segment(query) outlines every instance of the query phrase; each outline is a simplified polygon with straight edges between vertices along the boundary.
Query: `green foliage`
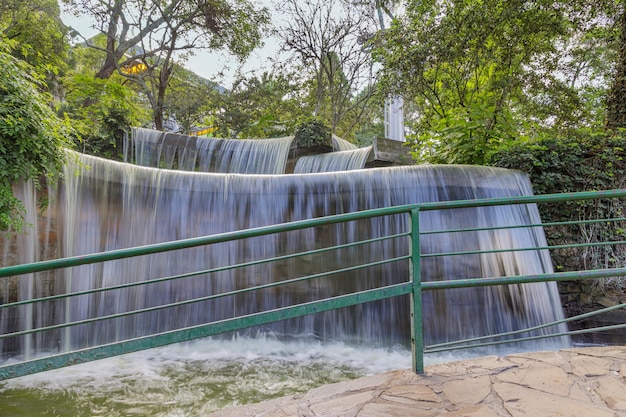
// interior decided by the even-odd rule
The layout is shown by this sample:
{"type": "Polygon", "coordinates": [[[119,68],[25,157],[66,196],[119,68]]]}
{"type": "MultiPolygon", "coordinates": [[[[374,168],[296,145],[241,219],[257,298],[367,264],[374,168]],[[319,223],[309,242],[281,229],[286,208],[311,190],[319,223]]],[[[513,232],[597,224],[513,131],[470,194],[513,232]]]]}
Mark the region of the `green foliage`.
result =
{"type": "MultiPolygon", "coordinates": [[[[384,118],[383,115],[371,114],[371,119],[363,121],[364,122],[358,124],[358,130],[354,133],[355,143],[358,147],[365,147],[371,145],[375,138],[380,138],[385,136],[385,127],[383,122],[384,118]]],[[[379,106],[378,112],[382,114],[383,106],[379,106]]],[[[350,140],[343,136],[338,131],[338,135],[346,140],[350,140]]]]}
{"type": "Polygon", "coordinates": [[[170,81],[178,66],[197,50],[227,50],[243,61],[261,42],[261,37],[270,20],[266,9],[246,0],[218,0],[199,3],[187,0],[169,0],[162,2],[137,2],[122,0],[109,4],[84,0],[66,0],[67,4],[79,15],[89,16],[101,23],[98,27],[106,39],[104,47],[88,41],[88,45],[105,54],[95,75],[98,79],[108,79],[116,75],[123,77],[141,91],[152,111],[153,126],[157,129],[163,129],[167,94],[170,81]],[[141,71],[130,71],[138,62],[142,64],[141,71]]]}
{"type": "Polygon", "coordinates": [[[0,35],[6,40],[10,40],[12,46],[10,54],[30,64],[38,74],[51,80],[66,68],[65,61],[69,47],[66,37],[66,29],[61,20],[59,6],[57,0],[0,0],[0,35]]]}
{"type": "Polygon", "coordinates": [[[419,161],[454,163],[483,163],[490,152],[520,136],[534,136],[538,132],[558,133],[568,129],[595,128],[601,126],[603,104],[602,98],[607,90],[614,59],[615,17],[611,2],[585,2],[574,0],[568,2],[480,0],[455,0],[446,2],[430,1],[408,1],[406,13],[395,21],[391,28],[382,35],[374,54],[384,66],[380,79],[383,92],[400,94],[417,109],[406,120],[416,134],[411,138],[416,141],[415,154],[419,161]]]}
{"type": "Polygon", "coordinates": [[[216,96],[212,106],[215,110],[215,117],[219,130],[218,135],[225,137],[252,138],[259,138],[278,137],[292,133],[298,119],[304,114],[296,93],[299,85],[293,82],[290,76],[276,72],[274,73],[263,73],[260,77],[254,76],[235,80],[232,89],[216,96]]]}
{"type": "Polygon", "coordinates": [[[294,139],[299,147],[310,147],[318,145],[323,145],[332,147],[332,134],[331,129],[318,119],[309,119],[299,124],[296,129],[294,139]]]}
{"type": "Polygon", "coordinates": [[[68,55],[68,65],[73,73],[77,73],[89,75],[96,74],[105,59],[106,53],[104,49],[106,46],[106,35],[102,34],[97,34],[89,39],[89,47],[84,43],[79,43],[70,48],[68,55]]]}
{"type": "Polygon", "coordinates": [[[0,230],[7,230],[10,226],[19,230],[23,225],[23,207],[13,194],[11,186],[20,181],[33,180],[36,186],[41,186],[46,177],[51,178],[61,173],[65,157],[63,148],[69,146],[68,138],[71,130],[66,120],[60,120],[52,110],[49,104],[51,100],[50,96],[40,90],[38,80],[34,77],[32,67],[12,57],[0,45],[0,121],[0,198],[0,230]]]}
{"type": "Polygon", "coordinates": [[[525,143],[510,143],[492,154],[487,162],[492,165],[521,170],[529,174],[535,193],[540,194],[621,188],[625,180],[626,164],[624,160],[626,145],[626,134],[622,133],[615,135],[585,131],[571,131],[567,137],[552,137],[525,143]]]}
{"type": "Polygon", "coordinates": [[[175,72],[170,80],[164,102],[165,112],[166,115],[174,115],[181,128],[184,133],[189,133],[193,127],[214,127],[212,115],[213,113],[212,104],[219,100],[222,89],[216,83],[208,81],[181,67],[177,67],[175,72]]]}
{"type": "Polygon", "coordinates": [[[519,133],[522,122],[515,119],[509,111],[502,109],[499,115],[494,111],[493,107],[483,103],[472,103],[471,105],[458,111],[452,111],[432,125],[429,131],[416,135],[411,147],[411,154],[418,163],[443,163],[483,165],[488,155],[500,148],[521,139],[519,133]],[[498,120],[497,124],[494,119],[498,120]]]}
{"type": "Polygon", "coordinates": [[[75,138],[76,147],[82,152],[112,159],[120,160],[123,156],[123,149],[122,145],[124,134],[133,126],[142,125],[149,117],[149,112],[142,107],[138,95],[133,91],[119,82],[116,77],[106,80],[97,79],[90,75],[76,74],[65,79],[66,97],[61,111],[67,113],[71,120],[79,136],[75,138]]]}
{"type": "Polygon", "coordinates": [[[626,10],[622,10],[619,24],[621,31],[617,66],[613,80],[613,84],[607,99],[607,128],[614,130],[626,128],[626,10]]]}

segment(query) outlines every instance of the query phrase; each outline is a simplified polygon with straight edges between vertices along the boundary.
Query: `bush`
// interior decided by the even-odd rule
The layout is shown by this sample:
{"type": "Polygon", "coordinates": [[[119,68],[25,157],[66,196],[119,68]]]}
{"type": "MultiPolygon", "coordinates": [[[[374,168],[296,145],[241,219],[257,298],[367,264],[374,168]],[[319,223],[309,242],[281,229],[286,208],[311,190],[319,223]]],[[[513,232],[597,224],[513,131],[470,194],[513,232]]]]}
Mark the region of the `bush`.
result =
{"type": "Polygon", "coordinates": [[[4,47],[0,43],[0,117],[0,189],[0,230],[4,231],[11,227],[20,230],[23,226],[23,204],[13,195],[13,185],[18,182],[31,180],[40,188],[46,177],[53,177],[61,173],[65,157],[64,147],[68,146],[70,129],[68,124],[57,117],[49,105],[51,97],[39,89],[40,85],[30,66],[8,54],[4,47]]]}
{"type": "Polygon", "coordinates": [[[298,147],[310,147],[318,145],[328,146],[332,148],[332,130],[319,120],[313,119],[300,123],[296,128],[294,138],[298,147]]]}
{"type": "Polygon", "coordinates": [[[621,188],[624,182],[626,147],[626,135],[621,133],[617,135],[597,134],[578,132],[566,138],[550,138],[528,143],[513,143],[499,149],[489,156],[488,164],[508,168],[521,170],[529,175],[536,194],[602,190],[621,188]]]}

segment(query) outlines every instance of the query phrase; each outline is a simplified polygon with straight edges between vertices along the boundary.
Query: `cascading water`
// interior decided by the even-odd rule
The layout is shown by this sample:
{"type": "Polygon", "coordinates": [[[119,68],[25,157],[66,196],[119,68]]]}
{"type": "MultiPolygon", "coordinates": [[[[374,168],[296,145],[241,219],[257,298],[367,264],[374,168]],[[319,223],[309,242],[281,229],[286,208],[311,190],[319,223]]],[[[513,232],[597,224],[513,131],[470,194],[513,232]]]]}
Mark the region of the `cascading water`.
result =
{"type": "MultiPolygon", "coordinates": [[[[149,168],[79,154],[78,161],[68,163],[65,182],[57,187],[48,211],[58,226],[57,257],[66,257],[237,230],[347,212],[421,202],[526,195],[532,193],[527,178],[516,171],[474,166],[412,166],[301,175],[246,175],[190,172],[149,168]]],[[[45,296],[47,291],[78,291],[126,283],[241,262],[356,241],[366,235],[375,237],[404,232],[407,228],[405,216],[367,220],[274,236],[133,259],[78,267],[54,277],[54,285],[40,286],[34,295],[30,280],[20,281],[19,297],[45,296]]],[[[195,304],[97,323],[68,331],[41,332],[28,345],[3,346],[4,353],[19,349],[40,350],[81,348],[88,342],[102,344],[133,336],[139,327],[146,334],[310,300],[404,280],[408,273],[408,262],[398,262],[358,272],[345,272],[339,279],[294,285],[287,290],[276,290],[249,297],[245,295],[195,304]]],[[[407,241],[392,240],[345,249],[336,255],[311,254],[302,260],[255,266],[253,270],[222,272],[208,279],[204,276],[103,294],[99,293],[48,303],[45,311],[30,311],[27,319],[41,326],[60,321],[74,321],[171,302],[261,284],[288,277],[317,273],[321,265],[341,267],[347,264],[385,259],[407,250],[407,241]]],[[[431,292],[424,295],[425,339],[428,344],[533,326],[563,318],[555,283],[431,292]]],[[[324,340],[350,340],[375,347],[409,343],[409,306],[405,297],[275,324],[266,328],[278,334],[308,334],[324,340]]],[[[426,258],[421,264],[424,280],[544,273],[552,269],[547,251],[536,251],[426,258]]],[[[543,231],[533,228],[425,235],[422,239],[422,253],[457,252],[469,248],[498,249],[509,247],[546,246],[543,231]]],[[[468,227],[509,226],[539,223],[536,207],[530,206],[502,206],[421,213],[421,231],[468,227]]],[[[1,332],[14,331],[6,326],[17,322],[0,315],[1,332]]],[[[23,329],[25,317],[18,317],[19,329],[23,329]]]]}
{"type": "MultiPolygon", "coordinates": [[[[131,134],[131,143],[126,143],[125,147],[134,150],[134,161],[139,165],[143,166],[192,171],[249,174],[284,174],[289,150],[293,137],[288,137],[258,140],[252,139],[241,140],[235,139],[219,139],[168,133],[142,128],[133,128],[131,134]]],[[[133,156],[126,153],[131,161],[133,156]]]]}
{"type": "MultiPolygon", "coordinates": [[[[26,206],[32,229],[3,245],[3,265],[90,253],[365,209],[417,202],[524,195],[532,193],[527,178],[516,171],[470,166],[416,166],[308,174],[281,175],[184,172],[197,170],[213,140],[147,132],[148,139],[134,148],[138,163],[180,170],[150,168],[80,155],[68,163],[64,183],[49,188],[50,205],[37,217],[35,191],[29,185],[17,189],[26,206]]],[[[409,303],[403,297],[276,324],[246,336],[195,341],[17,379],[0,384],[0,414],[50,414],[59,416],[202,415],[229,405],[253,402],[303,391],[330,382],[410,366],[410,352],[397,346],[409,344],[409,303]],[[279,341],[281,335],[300,336],[287,343],[279,341]]],[[[364,236],[382,236],[406,230],[407,220],[402,215],[214,246],[76,268],[61,272],[0,280],[0,303],[106,286],[228,264],[354,241],[364,236]]],[[[105,294],[94,294],[48,302],[38,307],[0,308],[0,333],[99,316],[267,282],[288,276],[314,274],[321,265],[339,267],[365,260],[387,259],[407,249],[408,241],[395,239],[342,250],[334,255],[311,254],[302,259],[202,277],[105,294]]],[[[93,342],[105,343],[143,332],[160,331],[305,300],[404,280],[409,270],[404,261],[359,272],[344,273],[336,280],[294,285],[289,289],[185,306],[66,330],[43,331],[31,339],[0,341],[1,360],[36,355],[39,351],[76,349],[93,342]]],[[[555,283],[424,293],[425,342],[432,343],[529,326],[563,318],[555,283]]],[[[546,250],[480,255],[426,258],[421,262],[424,280],[551,272],[551,263],[546,250]]],[[[542,228],[530,228],[424,235],[421,241],[423,253],[536,246],[546,246],[542,228]]],[[[531,205],[421,213],[421,231],[457,228],[538,223],[537,209],[531,205]]],[[[262,141],[218,141],[208,169],[242,166],[241,147],[260,145],[262,141]]],[[[279,152],[278,158],[264,160],[270,172],[282,173],[290,139],[266,143],[264,152],[279,152]]],[[[356,151],[350,143],[333,138],[337,150],[356,151]]],[[[533,344],[529,349],[564,347],[563,339],[545,345],[533,344]]]]}
{"type": "Polygon", "coordinates": [[[333,150],[336,151],[345,151],[357,149],[357,146],[346,140],[339,137],[335,135],[332,135],[333,150]]]}
{"type": "Polygon", "coordinates": [[[298,159],[294,169],[294,174],[300,174],[321,172],[342,171],[361,169],[365,168],[366,162],[372,151],[372,146],[364,148],[359,148],[351,150],[332,152],[319,155],[305,156],[298,159]]]}

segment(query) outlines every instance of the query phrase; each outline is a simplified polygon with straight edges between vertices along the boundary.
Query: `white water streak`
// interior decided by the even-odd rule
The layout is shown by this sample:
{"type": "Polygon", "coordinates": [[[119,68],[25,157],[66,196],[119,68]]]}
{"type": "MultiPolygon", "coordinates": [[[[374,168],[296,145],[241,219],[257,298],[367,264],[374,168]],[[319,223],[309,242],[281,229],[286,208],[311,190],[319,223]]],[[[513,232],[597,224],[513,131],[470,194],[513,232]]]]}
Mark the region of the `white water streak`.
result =
{"type": "Polygon", "coordinates": [[[139,165],[143,166],[192,171],[251,174],[284,174],[289,151],[293,136],[267,139],[228,139],[200,137],[163,132],[142,128],[133,128],[131,137],[135,154],[134,161],[139,165]]]}
{"type": "Polygon", "coordinates": [[[306,156],[299,158],[294,169],[294,173],[298,174],[322,172],[343,171],[363,169],[372,150],[372,146],[364,148],[327,153],[318,155],[306,156]]]}

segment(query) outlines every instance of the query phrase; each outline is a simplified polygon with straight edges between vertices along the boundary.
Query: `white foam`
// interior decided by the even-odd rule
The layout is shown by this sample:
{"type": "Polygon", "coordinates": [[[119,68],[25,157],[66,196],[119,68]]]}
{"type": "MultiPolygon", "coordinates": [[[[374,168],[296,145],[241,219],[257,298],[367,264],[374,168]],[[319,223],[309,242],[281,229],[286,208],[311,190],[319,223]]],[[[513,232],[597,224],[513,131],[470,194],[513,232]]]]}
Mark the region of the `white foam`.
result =
{"type": "MultiPolygon", "coordinates": [[[[341,343],[316,342],[309,339],[284,342],[270,335],[255,338],[235,337],[229,340],[206,339],[149,350],[9,380],[0,385],[3,396],[14,396],[13,401],[18,401],[24,391],[35,392],[42,396],[62,393],[66,398],[61,401],[80,401],[83,407],[88,404],[95,415],[129,415],[147,413],[151,415],[195,415],[216,410],[227,406],[255,402],[275,397],[305,391],[324,384],[411,366],[411,354],[407,349],[400,347],[390,349],[354,347],[341,343]]],[[[65,404],[66,409],[75,406],[65,404]]]]}

